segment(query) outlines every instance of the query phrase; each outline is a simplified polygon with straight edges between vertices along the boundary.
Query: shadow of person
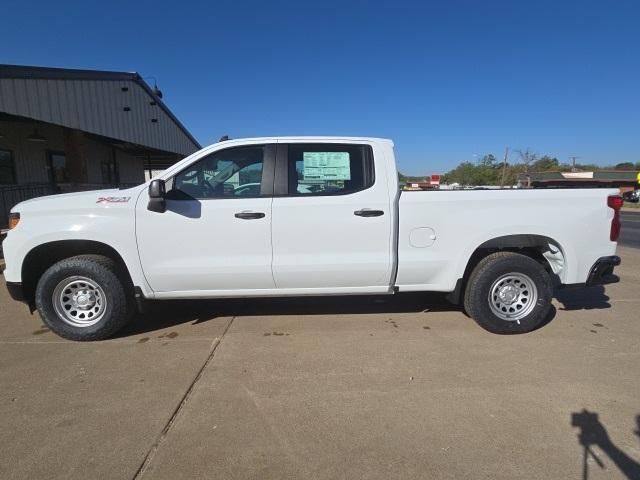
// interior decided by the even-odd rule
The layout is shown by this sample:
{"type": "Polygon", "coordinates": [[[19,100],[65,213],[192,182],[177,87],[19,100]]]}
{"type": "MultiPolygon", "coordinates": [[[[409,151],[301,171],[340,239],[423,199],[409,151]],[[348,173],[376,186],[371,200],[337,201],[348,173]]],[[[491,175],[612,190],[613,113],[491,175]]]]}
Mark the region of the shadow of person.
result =
{"type": "MultiPolygon", "coordinates": [[[[588,476],[588,457],[591,456],[601,468],[605,468],[604,464],[594,453],[591,449],[592,446],[596,446],[610,458],[620,470],[628,479],[640,480],[640,464],[629,456],[615,445],[610,438],[607,431],[600,421],[597,413],[584,409],[580,412],[575,412],[571,414],[571,425],[580,429],[578,436],[578,441],[583,447],[583,480],[587,480],[588,476]]],[[[638,416],[635,421],[640,422],[640,416],[638,416]]]]}
{"type": "Polygon", "coordinates": [[[605,293],[605,288],[602,286],[595,286],[591,287],[572,289],[573,288],[560,289],[555,292],[555,297],[563,306],[562,310],[579,310],[602,309],[612,308],[609,302],[609,298],[605,293]]]}

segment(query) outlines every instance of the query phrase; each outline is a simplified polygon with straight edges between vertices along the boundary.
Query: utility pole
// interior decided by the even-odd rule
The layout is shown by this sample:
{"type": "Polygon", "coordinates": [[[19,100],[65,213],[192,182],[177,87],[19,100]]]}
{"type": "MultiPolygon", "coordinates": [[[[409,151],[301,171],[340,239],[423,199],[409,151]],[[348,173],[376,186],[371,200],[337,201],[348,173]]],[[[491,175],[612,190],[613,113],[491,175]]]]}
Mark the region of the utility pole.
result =
{"type": "Polygon", "coordinates": [[[508,158],[509,148],[510,147],[505,147],[505,153],[503,163],[502,173],[501,180],[501,185],[499,186],[503,187],[505,178],[507,162],[508,158]]]}
{"type": "Polygon", "coordinates": [[[576,166],[576,159],[582,158],[578,156],[569,156],[570,161],[571,159],[572,165],[572,172],[576,172],[577,170],[575,164],[576,166]]]}

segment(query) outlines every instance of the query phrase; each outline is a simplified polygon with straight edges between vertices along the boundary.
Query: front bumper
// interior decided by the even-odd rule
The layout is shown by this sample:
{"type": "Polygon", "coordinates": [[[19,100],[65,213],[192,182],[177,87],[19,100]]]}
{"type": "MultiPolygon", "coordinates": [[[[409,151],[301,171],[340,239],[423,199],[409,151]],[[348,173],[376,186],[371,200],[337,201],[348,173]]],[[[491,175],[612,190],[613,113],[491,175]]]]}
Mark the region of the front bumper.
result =
{"type": "Polygon", "coordinates": [[[594,264],[591,269],[586,284],[587,286],[596,285],[601,285],[613,283],[617,283],[619,281],[619,277],[613,274],[613,271],[616,266],[620,265],[621,261],[620,256],[607,256],[599,258],[594,264]]]}

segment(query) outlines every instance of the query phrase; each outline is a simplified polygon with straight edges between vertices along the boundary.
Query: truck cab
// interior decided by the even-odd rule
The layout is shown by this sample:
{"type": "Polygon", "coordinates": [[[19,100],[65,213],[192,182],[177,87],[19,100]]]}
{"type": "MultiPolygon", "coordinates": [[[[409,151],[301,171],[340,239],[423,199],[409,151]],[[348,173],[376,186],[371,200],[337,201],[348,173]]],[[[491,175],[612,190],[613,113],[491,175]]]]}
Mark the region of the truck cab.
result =
{"type": "Polygon", "coordinates": [[[143,191],[136,206],[136,229],[139,252],[146,279],[155,298],[224,296],[359,293],[388,293],[392,287],[391,274],[395,261],[395,251],[390,241],[396,216],[393,193],[399,195],[395,165],[389,177],[385,151],[393,152],[390,141],[345,140],[341,143],[327,139],[279,139],[273,142],[248,140],[224,142],[224,149],[214,148],[186,167],[178,165],[162,174],[158,180],[165,182],[165,210],[161,213],[148,210],[148,191],[143,191]],[[260,183],[260,188],[247,195],[244,186],[260,183]]]}

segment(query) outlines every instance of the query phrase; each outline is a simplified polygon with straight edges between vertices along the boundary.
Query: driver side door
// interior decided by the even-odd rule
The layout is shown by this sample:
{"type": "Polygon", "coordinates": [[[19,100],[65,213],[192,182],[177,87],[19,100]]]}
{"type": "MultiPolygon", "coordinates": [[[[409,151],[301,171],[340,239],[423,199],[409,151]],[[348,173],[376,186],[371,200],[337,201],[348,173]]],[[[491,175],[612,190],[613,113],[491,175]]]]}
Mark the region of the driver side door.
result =
{"type": "Polygon", "coordinates": [[[137,206],[136,227],[140,257],[145,275],[152,289],[158,294],[176,292],[181,296],[204,296],[235,295],[248,290],[257,291],[275,288],[271,267],[272,257],[271,234],[271,211],[275,157],[275,145],[248,145],[216,151],[198,160],[167,180],[166,210],[163,214],[147,210],[148,198],[144,192],[137,206]]]}

